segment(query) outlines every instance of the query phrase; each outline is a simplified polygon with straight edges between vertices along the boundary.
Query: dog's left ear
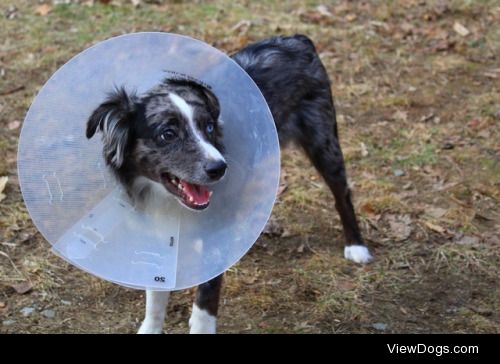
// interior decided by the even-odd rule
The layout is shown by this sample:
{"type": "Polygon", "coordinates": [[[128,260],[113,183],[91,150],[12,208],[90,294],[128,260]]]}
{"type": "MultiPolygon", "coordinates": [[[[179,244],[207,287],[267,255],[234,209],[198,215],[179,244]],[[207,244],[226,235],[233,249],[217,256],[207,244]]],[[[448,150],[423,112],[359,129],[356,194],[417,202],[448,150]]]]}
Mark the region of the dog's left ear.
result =
{"type": "Polygon", "coordinates": [[[205,87],[201,87],[202,92],[209,110],[209,112],[213,119],[216,120],[219,118],[220,112],[220,106],[219,102],[217,98],[212,91],[205,87]]]}
{"type": "Polygon", "coordinates": [[[104,156],[108,164],[116,168],[120,168],[123,164],[125,152],[130,139],[137,108],[137,98],[135,94],[129,95],[123,87],[117,89],[110,93],[105,101],[93,111],[87,122],[86,137],[90,139],[96,132],[98,127],[102,133],[104,146],[103,150],[104,156]]]}

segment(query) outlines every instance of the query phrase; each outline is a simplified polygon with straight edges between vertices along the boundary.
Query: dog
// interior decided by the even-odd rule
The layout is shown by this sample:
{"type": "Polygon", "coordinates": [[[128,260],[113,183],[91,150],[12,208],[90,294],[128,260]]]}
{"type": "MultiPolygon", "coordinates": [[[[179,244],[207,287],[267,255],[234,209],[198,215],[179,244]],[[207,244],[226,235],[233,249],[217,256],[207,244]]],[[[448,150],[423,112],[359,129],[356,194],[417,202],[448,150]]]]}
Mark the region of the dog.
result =
{"type": "MultiPolygon", "coordinates": [[[[127,92],[124,88],[115,89],[92,113],[87,122],[86,136],[91,139],[98,130],[102,133],[103,153],[106,163],[134,201],[147,207],[152,195],[164,194],[173,196],[188,209],[202,210],[210,204],[211,186],[223,178],[227,168],[222,140],[223,126],[219,118],[220,108],[218,99],[208,87],[194,80],[168,78],[142,95],[127,92]]],[[[232,59],[244,69],[259,87],[271,110],[282,147],[292,142],[301,146],[334,195],[336,208],[341,218],[345,239],[344,256],[357,263],[368,263],[372,257],[360,234],[346,178],[346,171],[338,136],[335,111],[329,78],[312,41],[305,35],[272,37],[250,45],[232,55],[232,59]]],[[[191,333],[215,333],[217,316],[222,279],[222,275],[198,286],[189,323],[191,333]]],[[[138,333],[162,333],[169,296],[168,292],[146,291],[146,314],[138,333]]]]}

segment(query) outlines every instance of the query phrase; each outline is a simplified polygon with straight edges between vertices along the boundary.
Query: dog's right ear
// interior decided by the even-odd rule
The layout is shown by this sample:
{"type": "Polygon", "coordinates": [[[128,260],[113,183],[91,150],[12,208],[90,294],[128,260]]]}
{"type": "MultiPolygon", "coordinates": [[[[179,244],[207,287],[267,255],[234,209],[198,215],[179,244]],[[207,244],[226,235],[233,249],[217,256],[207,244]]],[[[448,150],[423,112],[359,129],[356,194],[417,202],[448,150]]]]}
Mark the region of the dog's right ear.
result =
{"type": "Polygon", "coordinates": [[[123,162],[126,149],[132,131],[136,108],[136,98],[135,94],[129,95],[123,87],[117,89],[110,93],[105,101],[93,111],[87,122],[86,137],[90,139],[96,132],[98,127],[103,134],[104,154],[107,163],[117,168],[121,166],[123,162]]]}

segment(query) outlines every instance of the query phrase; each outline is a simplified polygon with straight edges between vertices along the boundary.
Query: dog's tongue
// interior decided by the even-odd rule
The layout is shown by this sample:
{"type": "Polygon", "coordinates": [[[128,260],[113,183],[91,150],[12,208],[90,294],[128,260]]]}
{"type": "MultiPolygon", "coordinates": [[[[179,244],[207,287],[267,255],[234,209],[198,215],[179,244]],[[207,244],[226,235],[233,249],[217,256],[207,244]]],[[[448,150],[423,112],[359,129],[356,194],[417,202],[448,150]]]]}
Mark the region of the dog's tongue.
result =
{"type": "Polygon", "coordinates": [[[184,192],[189,196],[187,197],[191,197],[195,203],[200,205],[204,205],[208,203],[210,198],[210,192],[208,188],[204,186],[197,185],[191,184],[187,182],[181,180],[180,183],[182,184],[184,192]]]}

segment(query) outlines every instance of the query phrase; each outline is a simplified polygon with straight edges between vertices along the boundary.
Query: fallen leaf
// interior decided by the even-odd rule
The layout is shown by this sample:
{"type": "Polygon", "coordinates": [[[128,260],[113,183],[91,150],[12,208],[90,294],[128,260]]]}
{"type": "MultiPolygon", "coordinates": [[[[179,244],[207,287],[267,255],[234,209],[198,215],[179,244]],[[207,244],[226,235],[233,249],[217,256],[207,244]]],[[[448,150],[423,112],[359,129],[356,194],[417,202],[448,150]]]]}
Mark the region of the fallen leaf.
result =
{"type": "Polygon", "coordinates": [[[484,76],[489,78],[496,79],[498,78],[498,74],[491,72],[484,72],[483,74],[484,76]]]}
{"type": "Polygon", "coordinates": [[[367,202],[360,206],[360,211],[366,214],[374,215],[376,214],[376,210],[370,202],[367,202]]]}
{"type": "Polygon", "coordinates": [[[331,17],[332,15],[332,14],[325,5],[320,5],[315,9],[319,12],[318,13],[324,16],[331,17]]]}
{"type": "Polygon", "coordinates": [[[432,51],[436,52],[440,52],[449,50],[453,49],[456,45],[456,41],[452,39],[446,38],[447,39],[442,39],[437,41],[431,48],[432,51]]]}
{"type": "Polygon", "coordinates": [[[420,122],[426,122],[428,121],[436,115],[434,113],[430,113],[426,115],[425,115],[420,118],[420,122]]]}
{"type": "Polygon", "coordinates": [[[485,234],[484,237],[484,241],[493,246],[496,245],[500,245],[500,234],[498,235],[494,233],[490,233],[492,234],[485,234]]]}
{"type": "Polygon", "coordinates": [[[38,6],[37,6],[35,10],[35,14],[42,16],[45,16],[51,12],[52,8],[53,7],[47,4],[43,4],[38,6]]]}
{"type": "Polygon", "coordinates": [[[481,120],[477,118],[475,118],[473,119],[468,122],[468,126],[472,128],[476,128],[481,122],[481,120]]]}
{"type": "Polygon", "coordinates": [[[281,238],[288,238],[293,236],[297,234],[292,233],[289,229],[285,228],[282,233],[281,236],[281,238]]]}
{"type": "Polygon", "coordinates": [[[365,144],[366,143],[361,142],[360,145],[361,153],[362,157],[365,157],[369,155],[368,150],[365,144]]]}
{"type": "Polygon", "coordinates": [[[457,244],[462,245],[474,245],[478,243],[479,242],[479,238],[475,236],[463,236],[461,239],[456,242],[457,244]]]}
{"type": "Polygon", "coordinates": [[[455,22],[453,26],[453,30],[461,36],[464,37],[468,36],[470,33],[470,31],[464,26],[460,23],[459,22],[455,22]]]}
{"type": "Polygon", "coordinates": [[[8,181],[8,177],[6,176],[2,176],[4,177],[0,177],[0,201],[2,201],[6,196],[3,192],[5,188],[8,181]]]}
{"type": "Polygon", "coordinates": [[[489,130],[485,129],[481,131],[476,135],[478,136],[485,139],[489,139],[491,134],[489,130]]]}
{"type": "Polygon", "coordinates": [[[382,29],[385,31],[389,32],[391,29],[391,28],[387,23],[380,21],[370,21],[370,25],[371,25],[377,29],[382,29]]]}
{"type": "Polygon", "coordinates": [[[268,325],[267,323],[263,321],[263,322],[258,323],[257,326],[262,329],[265,329],[269,327],[269,323],[268,325]]]}
{"type": "Polygon", "coordinates": [[[28,242],[29,242],[30,239],[33,238],[34,234],[33,233],[29,233],[23,232],[19,234],[18,239],[19,237],[18,243],[22,244],[28,242]]]}
{"type": "Polygon", "coordinates": [[[20,283],[11,285],[12,288],[19,294],[25,294],[31,291],[33,287],[31,283],[29,281],[25,281],[20,283]]]}
{"type": "Polygon", "coordinates": [[[41,315],[42,315],[47,318],[54,318],[56,316],[56,312],[54,310],[48,309],[46,310],[41,311],[41,315]]]}
{"type": "Polygon", "coordinates": [[[446,214],[448,210],[443,208],[437,207],[429,207],[427,208],[426,209],[426,214],[427,214],[432,217],[438,219],[442,217],[446,214]]]}
{"type": "Polygon", "coordinates": [[[372,327],[377,330],[380,331],[385,331],[388,327],[388,325],[384,323],[375,323],[371,325],[373,326],[372,327]]]}
{"type": "Polygon", "coordinates": [[[313,326],[309,323],[310,322],[304,321],[302,322],[301,322],[295,325],[295,328],[298,329],[305,329],[311,328],[315,327],[313,326]]]}
{"type": "Polygon", "coordinates": [[[413,184],[411,181],[409,182],[402,186],[402,187],[404,190],[408,190],[412,188],[413,184]]]}
{"type": "Polygon", "coordinates": [[[364,179],[371,180],[376,180],[377,178],[377,176],[366,171],[364,171],[362,172],[362,176],[364,179]]]}
{"type": "Polygon", "coordinates": [[[493,311],[489,309],[470,305],[468,306],[467,306],[470,310],[474,312],[487,317],[492,315],[493,313],[493,311]]]}
{"type": "Polygon", "coordinates": [[[7,177],[9,176],[3,176],[1,177],[0,178],[0,194],[4,190],[9,178],[7,177]]]}
{"type": "Polygon", "coordinates": [[[246,34],[252,26],[252,22],[249,20],[241,20],[234,26],[229,30],[232,32],[234,32],[246,34]]]}
{"type": "Polygon", "coordinates": [[[436,15],[432,13],[426,13],[423,15],[423,19],[427,21],[435,21],[436,19],[436,15]]]}
{"type": "Polygon", "coordinates": [[[19,311],[24,317],[28,317],[29,316],[35,312],[35,308],[33,307],[26,306],[19,310],[19,311]]]}
{"type": "Polygon", "coordinates": [[[9,20],[15,19],[17,17],[18,13],[18,9],[14,5],[10,5],[8,9],[7,9],[5,13],[5,17],[9,20]]]}
{"type": "Polygon", "coordinates": [[[308,23],[311,23],[325,25],[333,25],[334,23],[334,18],[331,14],[329,15],[324,15],[326,14],[321,12],[317,10],[315,11],[309,11],[300,13],[300,17],[301,21],[308,23]]]}
{"type": "Polygon", "coordinates": [[[436,14],[441,15],[442,15],[449,12],[450,10],[450,8],[447,0],[438,0],[433,9],[436,14]]]}
{"type": "Polygon", "coordinates": [[[441,149],[445,150],[449,150],[454,149],[455,145],[453,143],[449,142],[445,142],[441,147],[441,149]]]}
{"type": "Polygon", "coordinates": [[[281,237],[284,231],[284,229],[281,223],[276,219],[272,217],[271,217],[264,228],[262,233],[269,236],[273,237],[281,237]]]}
{"type": "Polygon", "coordinates": [[[403,22],[400,26],[400,28],[404,34],[405,35],[409,35],[413,33],[415,29],[414,25],[410,23],[406,22],[403,22]]]}
{"type": "Polygon", "coordinates": [[[250,285],[256,282],[257,280],[258,279],[254,276],[245,276],[241,278],[241,280],[242,282],[248,285],[250,285]]]}
{"type": "Polygon", "coordinates": [[[14,130],[19,128],[21,124],[21,122],[17,120],[10,122],[7,124],[7,128],[10,130],[14,130]]]}
{"type": "Polygon", "coordinates": [[[406,122],[407,120],[408,113],[406,111],[398,110],[392,115],[393,120],[399,121],[406,122]]]}
{"type": "Polygon", "coordinates": [[[336,285],[336,290],[340,291],[341,292],[351,291],[355,289],[356,288],[356,284],[353,282],[349,280],[345,279],[341,279],[340,281],[339,279],[336,285]]]}
{"type": "Polygon", "coordinates": [[[281,183],[279,186],[277,193],[277,197],[281,196],[287,189],[288,188],[288,184],[284,183],[281,183]]]}
{"type": "Polygon", "coordinates": [[[411,219],[409,215],[398,215],[400,216],[393,215],[389,215],[387,218],[390,226],[391,234],[393,238],[399,241],[406,240],[410,235],[413,229],[411,219]]]}
{"type": "Polygon", "coordinates": [[[352,22],[356,20],[357,19],[357,15],[355,14],[347,14],[345,17],[345,18],[348,22],[352,22]]]}
{"type": "Polygon", "coordinates": [[[399,169],[395,169],[393,172],[394,176],[398,177],[405,176],[405,172],[403,170],[399,169]]]}
{"type": "Polygon", "coordinates": [[[418,190],[416,189],[408,189],[407,191],[400,193],[400,196],[403,198],[407,198],[414,197],[418,195],[418,190]]]}
{"type": "Polygon", "coordinates": [[[446,229],[441,226],[431,223],[426,221],[425,224],[429,229],[441,234],[445,233],[446,231],[446,229]]]}
{"type": "Polygon", "coordinates": [[[474,219],[477,219],[487,221],[496,221],[496,218],[492,215],[488,214],[485,210],[485,212],[479,211],[476,210],[474,214],[474,219]]]}

